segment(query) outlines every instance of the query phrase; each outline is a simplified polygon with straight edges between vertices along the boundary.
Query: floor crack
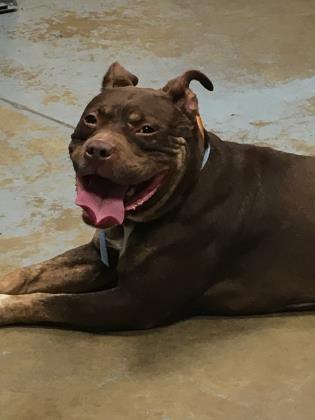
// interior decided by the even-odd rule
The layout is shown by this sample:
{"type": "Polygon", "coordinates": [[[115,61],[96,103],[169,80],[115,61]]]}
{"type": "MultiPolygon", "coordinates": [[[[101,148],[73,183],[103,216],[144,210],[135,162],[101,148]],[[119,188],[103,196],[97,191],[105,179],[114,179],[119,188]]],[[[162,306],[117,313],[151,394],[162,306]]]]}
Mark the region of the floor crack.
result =
{"type": "Polygon", "coordinates": [[[53,122],[54,122],[65,127],[74,129],[75,127],[72,125],[65,122],[49,116],[45,114],[30,108],[26,106],[7,99],[2,97],[0,97],[0,101],[4,102],[10,105],[16,109],[25,111],[41,117],[53,122]]]}

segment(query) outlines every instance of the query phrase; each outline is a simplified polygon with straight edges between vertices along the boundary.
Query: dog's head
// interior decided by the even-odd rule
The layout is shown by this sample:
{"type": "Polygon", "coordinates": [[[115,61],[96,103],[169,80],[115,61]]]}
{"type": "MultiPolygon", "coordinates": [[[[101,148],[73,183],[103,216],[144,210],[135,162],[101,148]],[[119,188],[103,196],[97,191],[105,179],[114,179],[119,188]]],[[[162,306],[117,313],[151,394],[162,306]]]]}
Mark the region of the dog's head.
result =
{"type": "Polygon", "coordinates": [[[143,222],[155,219],[163,214],[171,208],[199,172],[204,151],[206,133],[201,123],[196,96],[189,88],[189,83],[194,79],[199,81],[207,90],[214,90],[211,81],[199,71],[192,70],[168,82],[162,89],[158,90],[136,87],[138,78],[114,62],[103,78],[102,91],[87,106],[72,136],[69,151],[77,177],[77,196],[76,203],[83,208],[83,218],[87,223],[97,227],[107,227],[117,224],[121,224],[127,219],[143,222]]]}

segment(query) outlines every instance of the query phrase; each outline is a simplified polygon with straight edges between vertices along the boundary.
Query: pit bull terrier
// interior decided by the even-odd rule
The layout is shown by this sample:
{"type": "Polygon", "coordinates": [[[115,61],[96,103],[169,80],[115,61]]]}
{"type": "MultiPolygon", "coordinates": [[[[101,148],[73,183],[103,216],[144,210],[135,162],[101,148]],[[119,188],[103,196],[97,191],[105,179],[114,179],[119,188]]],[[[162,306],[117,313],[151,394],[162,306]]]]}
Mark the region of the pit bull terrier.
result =
{"type": "Polygon", "coordinates": [[[193,315],[245,315],[314,308],[315,301],[315,157],[299,156],[263,147],[223,141],[203,127],[196,96],[188,86],[195,79],[209,92],[214,88],[207,76],[196,70],[187,71],[158,90],[136,87],[138,78],[114,62],[104,76],[101,91],[86,107],[72,136],[69,151],[76,175],[77,194],[76,202],[82,209],[84,221],[98,230],[91,242],[45,262],[16,270],[0,279],[0,325],[45,323],[83,329],[117,330],[151,328],[193,315]]]}

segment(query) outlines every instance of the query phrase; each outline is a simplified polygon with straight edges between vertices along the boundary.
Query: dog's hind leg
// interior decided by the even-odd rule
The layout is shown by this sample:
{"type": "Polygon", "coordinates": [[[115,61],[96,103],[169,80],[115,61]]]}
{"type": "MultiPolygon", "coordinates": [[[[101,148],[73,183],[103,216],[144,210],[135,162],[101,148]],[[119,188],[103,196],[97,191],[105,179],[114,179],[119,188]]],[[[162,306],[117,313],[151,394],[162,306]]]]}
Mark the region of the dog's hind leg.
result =
{"type": "Polygon", "coordinates": [[[225,316],[234,315],[254,315],[275,313],[282,312],[315,310],[315,292],[314,288],[308,288],[307,293],[301,289],[299,296],[298,290],[285,294],[281,289],[276,293],[269,294],[260,288],[252,287],[247,287],[240,281],[231,281],[227,280],[216,284],[207,290],[204,294],[194,301],[188,307],[188,312],[190,316],[201,315],[221,315],[225,316]]]}
{"type": "Polygon", "coordinates": [[[194,301],[187,307],[191,316],[198,315],[204,316],[219,315],[227,316],[232,315],[250,315],[274,312],[281,310],[281,303],[275,299],[268,296],[264,296],[258,289],[244,286],[241,281],[231,281],[227,280],[216,284],[207,290],[204,294],[194,301]]]}
{"type": "Polygon", "coordinates": [[[101,262],[99,252],[92,242],[91,243],[75,248],[47,261],[18,269],[0,278],[0,293],[5,294],[27,294],[36,292],[57,293],[79,293],[107,289],[113,287],[116,283],[116,275],[114,270],[109,269],[101,262]]]}

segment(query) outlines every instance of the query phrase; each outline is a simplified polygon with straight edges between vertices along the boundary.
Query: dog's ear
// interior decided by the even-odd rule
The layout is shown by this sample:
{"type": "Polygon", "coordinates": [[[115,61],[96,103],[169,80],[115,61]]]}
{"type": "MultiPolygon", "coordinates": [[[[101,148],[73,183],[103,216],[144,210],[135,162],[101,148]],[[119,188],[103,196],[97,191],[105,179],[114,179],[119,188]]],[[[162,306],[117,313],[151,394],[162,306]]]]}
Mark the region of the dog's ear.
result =
{"type": "Polygon", "coordinates": [[[204,88],[210,91],[213,91],[213,85],[209,78],[204,74],[197,70],[189,70],[180,76],[169,81],[162,89],[166,94],[170,96],[175,104],[186,113],[195,115],[199,114],[198,109],[198,101],[196,96],[193,92],[189,87],[189,85],[192,80],[196,80],[200,82],[204,88]]]}
{"type": "Polygon", "coordinates": [[[138,82],[138,78],[136,76],[129,72],[117,62],[115,62],[110,66],[103,79],[102,84],[102,91],[108,88],[117,87],[132,86],[136,86],[138,82]]]}

